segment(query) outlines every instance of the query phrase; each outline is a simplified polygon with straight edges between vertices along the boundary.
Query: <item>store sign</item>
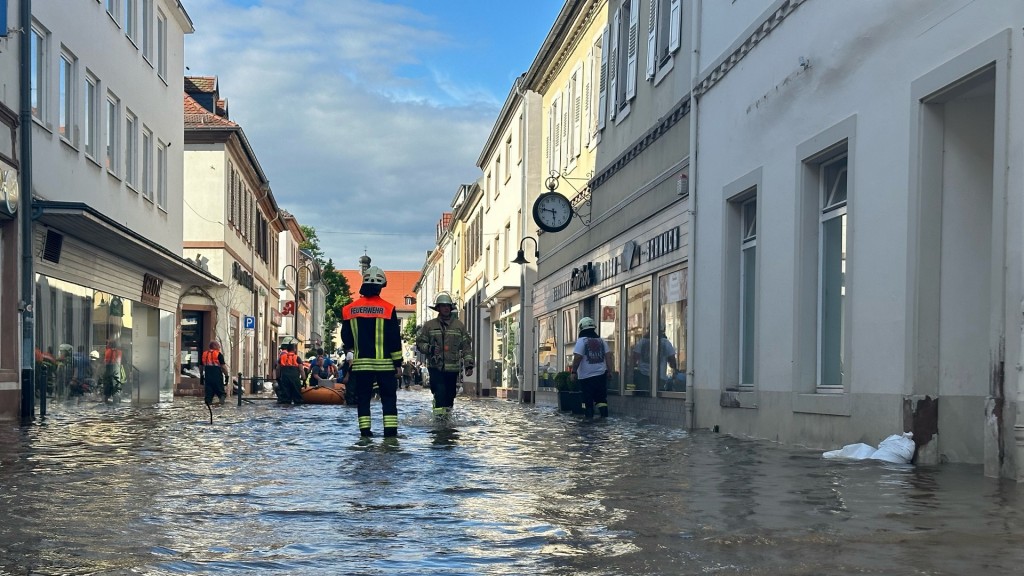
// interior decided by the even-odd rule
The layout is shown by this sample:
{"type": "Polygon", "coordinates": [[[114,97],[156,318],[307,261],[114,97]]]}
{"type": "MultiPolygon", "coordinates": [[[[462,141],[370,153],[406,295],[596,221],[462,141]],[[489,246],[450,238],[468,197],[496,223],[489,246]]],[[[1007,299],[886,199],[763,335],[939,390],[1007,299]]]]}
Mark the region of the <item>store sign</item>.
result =
{"type": "Polygon", "coordinates": [[[572,269],[569,279],[554,286],[553,291],[553,299],[557,301],[568,297],[574,292],[581,291],[613,278],[621,273],[625,273],[637,268],[642,264],[650,262],[681,249],[680,228],[676,226],[646,241],[629,241],[624,244],[620,253],[597,262],[588,262],[579,267],[572,269]]]}
{"type": "Polygon", "coordinates": [[[232,267],[232,277],[239,285],[249,289],[251,293],[256,291],[254,276],[247,271],[237,262],[233,262],[232,267]]]}
{"type": "Polygon", "coordinates": [[[273,326],[280,327],[282,324],[282,316],[281,312],[275,309],[271,309],[271,323],[273,326]]]}
{"type": "Polygon", "coordinates": [[[286,316],[290,316],[294,315],[295,311],[295,300],[288,300],[283,303],[283,307],[281,311],[281,315],[286,316]]]}
{"type": "Polygon", "coordinates": [[[159,307],[160,298],[160,294],[163,282],[161,278],[148,274],[144,274],[141,296],[141,303],[155,307],[159,307]]]}

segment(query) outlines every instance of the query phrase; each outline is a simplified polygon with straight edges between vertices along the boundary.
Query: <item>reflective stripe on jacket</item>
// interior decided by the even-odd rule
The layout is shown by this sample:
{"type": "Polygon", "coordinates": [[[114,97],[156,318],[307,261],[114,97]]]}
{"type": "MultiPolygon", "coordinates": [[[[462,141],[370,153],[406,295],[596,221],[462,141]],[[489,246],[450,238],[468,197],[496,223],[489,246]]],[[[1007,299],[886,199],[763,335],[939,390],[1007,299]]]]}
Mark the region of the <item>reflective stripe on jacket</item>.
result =
{"type": "Polygon", "coordinates": [[[353,351],[352,371],[392,371],[402,363],[402,351],[400,327],[395,306],[377,296],[360,297],[342,309],[342,341],[344,349],[353,351]]]}
{"type": "Polygon", "coordinates": [[[423,325],[417,335],[416,342],[417,350],[426,356],[429,367],[449,372],[458,372],[465,368],[474,368],[474,361],[472,339],[462,322],[456,318],[451,318],[446,324],[439,317],[430,320],[423,325]]]}
{"type": "Polygon", "coordinates": [[[217,350],[210,349],[203,352],[202,357],[202,364],[205,366],[220,366],[221,363],[220,358],[220,352],[217,350]]]}

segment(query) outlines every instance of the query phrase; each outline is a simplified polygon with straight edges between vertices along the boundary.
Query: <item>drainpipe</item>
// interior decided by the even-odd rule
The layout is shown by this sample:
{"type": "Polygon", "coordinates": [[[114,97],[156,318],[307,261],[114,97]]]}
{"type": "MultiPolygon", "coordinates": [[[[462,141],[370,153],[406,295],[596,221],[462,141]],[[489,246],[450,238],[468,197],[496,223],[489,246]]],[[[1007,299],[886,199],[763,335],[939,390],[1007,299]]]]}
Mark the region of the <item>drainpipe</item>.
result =
{"type": "MultiPolygon", "coordinates": [[[[688,302],[696,301],[693,296],[696,291],[695,272],[695,263],[697,232],[697,197],[696,193],[697,173],[698,123],[698,100],[695,95],[700,76],[700,37],[701,27],[700,23],[702,0],[694,0],[692,4],[691,29],[691,56],[690,69],[691,73],[689,151],[690,158],[688,166],[688,193],[690,201],[690,226],[691,230],[688,257],[689,289],[688,302]]],[[[693,362],[695,346],[694,329],[695,325],[693,309],[691,306],[687,321],[688,325],[687,352],[687,393],[685,403],[687,430],[696,430],[695,413],[695,375],[693,362]]]]}
{"type": "Polygon", "coordinates": [[[24,423],[34,419],[35,380],[34,367],[34,328],[33,305],[35,288],[33,258],[33,223],[32,140],[33,126],[31,102],[31,91],[32,77],[31,64],[32,52],[31,47],[32,27],[31,0],[21,0],[20,11],[20,55],[20,150],[21,158],[19,162],[21,198],[20,216],[21,230],[21,295],[19,305],[22,322],[21,418],[24,423]]]}

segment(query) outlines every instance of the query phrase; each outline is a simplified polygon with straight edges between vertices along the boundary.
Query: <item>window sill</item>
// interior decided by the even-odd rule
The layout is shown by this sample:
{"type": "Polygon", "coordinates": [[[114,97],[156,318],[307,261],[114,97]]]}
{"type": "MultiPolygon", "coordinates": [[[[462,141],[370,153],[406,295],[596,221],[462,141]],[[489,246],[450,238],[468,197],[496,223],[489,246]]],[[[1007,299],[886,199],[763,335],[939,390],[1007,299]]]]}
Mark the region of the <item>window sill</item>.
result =
{"type": "Polygon", "coordinates": [[[87,152],[86,152],[85,156],[87,160],[91,162],[93,164],[98,168],[103,169],[103,166],[91,155],[87,152]]]}
{"type": "Polygon", "coordinates": [[[81,151],[76,146],[69,140],[63,136],[60,136],[60,140],[62,144],[68,147],[77,153],[81,151]]]}
{"type": "Polygon", "coordinates": [[[754,409],[758,409],[757,398],[757,392],[751,391],[745,391],[727,390],[720,393],[720,406],[724,408],[754,409]]]}
{"type": "Polygon", "coordinates": [[[652,85],[657,86],[667,77],[674,67],[674,56],[670,55],[665,63],[660,66],[656,73],[652,85]]]}
{"type": "Polygon", "coordinates": [[[614,120],[616,126],[625,120],[629,115],[631,108],[631,104],[628,103],[618,111],[614,120]]]}
{"type": "Polygon", "coordinates": [[[851,416],[851,399],[849,394],[801,393],[795,393],[793,397],[793,408],[794,412],[826,415],[851,416]]]}

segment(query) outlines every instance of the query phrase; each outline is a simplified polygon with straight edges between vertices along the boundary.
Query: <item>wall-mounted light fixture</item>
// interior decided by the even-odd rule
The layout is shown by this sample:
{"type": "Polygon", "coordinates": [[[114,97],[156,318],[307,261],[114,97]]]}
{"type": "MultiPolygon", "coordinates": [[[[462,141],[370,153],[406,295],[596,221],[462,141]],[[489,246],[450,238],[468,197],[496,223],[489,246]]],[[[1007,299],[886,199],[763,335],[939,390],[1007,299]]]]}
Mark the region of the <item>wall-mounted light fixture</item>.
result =
{"type": "Polygon", "coordinates": [[[530,236],[526,236],[521,240],[519,249],[516,258],[511,262],[521,265],[529,263],[525,256],[523,245],[526,240],[532,240],[535,246],[535,259],[539,259],[539,246],[536,238],[530,236]]]}

